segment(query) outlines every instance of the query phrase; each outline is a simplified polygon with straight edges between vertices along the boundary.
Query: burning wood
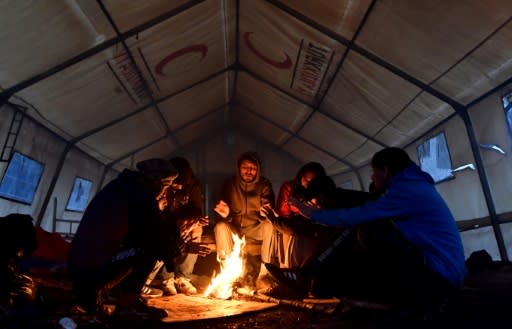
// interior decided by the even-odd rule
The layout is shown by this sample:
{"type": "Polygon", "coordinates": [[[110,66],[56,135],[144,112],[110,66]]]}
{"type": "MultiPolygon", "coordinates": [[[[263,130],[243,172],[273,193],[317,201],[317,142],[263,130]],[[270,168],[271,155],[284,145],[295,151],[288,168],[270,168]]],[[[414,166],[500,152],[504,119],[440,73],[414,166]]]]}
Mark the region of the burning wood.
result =
{"type": "Polygon", "coordinates": [[[233,296],[233,287],[238,278],[240,278],[244,273],[243,251],[246,243],[245,241],[245,237],[239,238],[236,234],[232,234],[234,245],[233,250],[230,255],[228,255],[221,265],[220,273],[213,278],[210,284],[205,291],[203,297],[210,297],[222,299],[227,299],[233,296]]]}

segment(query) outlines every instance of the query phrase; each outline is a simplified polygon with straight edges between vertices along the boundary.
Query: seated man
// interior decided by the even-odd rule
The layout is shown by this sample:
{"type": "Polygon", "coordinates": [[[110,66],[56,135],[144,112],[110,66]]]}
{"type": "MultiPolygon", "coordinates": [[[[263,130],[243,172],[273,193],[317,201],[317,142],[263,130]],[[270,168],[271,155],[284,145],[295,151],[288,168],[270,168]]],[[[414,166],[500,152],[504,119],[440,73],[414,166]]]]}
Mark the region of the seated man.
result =
{"type": "Polygon", "coordinates": [[[377,193],[380,197],[361,206],[345,209],[319,209],[310,207],[294,200],[289,200],[306,217],[317,223],[334,227],[349,228],[318,256],[300,269],[282,270],[269,265],[269,270],[283,283],[298,289],[305,280],[313,277],[325,285],[319,290],[328,291],[337,296],[349,296],[400,305],[415,305],[422,308],[436,303],[462,286],[466,273],[462,243],[455,221],[448,207],[435,188],[433,179],[412,162],[406,152],[398,148],[387,148],[373,155],[371,164],[373,169],[372,179],[377,193]],[[334,282],[338,284],[328,287],[327,285],[334,282]]]}
{"type": "Polygon", "coordinates": [[[222,268],[225,259],[232,251],[234,242],[231,234],[235,233],[240,237],[245,236],[246,240],[261,241],[261,261],[258,258],[254,278],[246,274],[247,285],[255,285],[267,281],[270,276],[262,262],[267,263],[273,262],[273,247],[272,242],[274,233],[272,224],[260,215],[260,210],[263,205],[268,204],[274,207],[274,194],[270,181],[261,175],[260,160],[255,152],[245,152],[239,158],[237,164],[237,171],[235,175],[225,180],[222,189],[220,199],[213,210],[217,213],[214,230],[217,248],[217,256],[222,268]]]}
{"type": "Polygon", "coordinates": [[[168,161],[160,159],[151,159],[137,163],[137,171],[126,169],[107,185],[92,199],[83,216],[69,250],[68,269],[73,281],[73,289],[80,305],[90,312],[103,312],[107,297],[112,297],[116,291],[118,299],[116,311],[128,311],[136,309],[139,314],[145,314],[150,317],[163,317],[168,314],[163,310],[146,307],[140,300],[140,293],[148,275],[154,267],[156,260],[163,260],[168,268],[172,269],[174,257],[179,254],[181,244],[176,226],[165,225],[161,212],[166,203],[165,196],[166,191],[177,175],[177,171],[168,161]],[[175,232],[169,232],[169,226],[175,232]]]}

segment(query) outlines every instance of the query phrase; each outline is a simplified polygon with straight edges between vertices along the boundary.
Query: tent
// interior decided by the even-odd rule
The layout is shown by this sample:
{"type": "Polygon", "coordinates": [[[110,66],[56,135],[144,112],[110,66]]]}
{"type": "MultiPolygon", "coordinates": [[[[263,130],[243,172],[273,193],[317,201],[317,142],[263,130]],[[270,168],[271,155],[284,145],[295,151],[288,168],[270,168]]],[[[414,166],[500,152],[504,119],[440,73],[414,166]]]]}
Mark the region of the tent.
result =
{"type": "Polygon", "coordinates": [[[46,231],[59,230],[56,218],[79,221],[84,206],[96,191],[124,168],[133,168],[137,161],[153,157],[187,156],[204,185],[208,210],[222,178],[233,173],[238,154],[249,149],[257,151],[263,159],[263,171],[277,189],[282,182],[293,177],[297,169],[308,160],[322,163],[338,185],[366,191],[370,180],[369,160],[376,151],[388,146],[404,147],[421,166],[440,175],[437,187],[450,206],[461,228],[467,254],[484,247],[497,259],[508,259],[512,238],[510,188],[512,183],[510,134],[512,93],[512,2],[507,0],[470,1],[368,0],[193,0],[157,1],[100,0],[34,1],[2,1],[0,5],[0,140],[2,148],[0,168],[4,180],[13,159],[35,162],[27,196],[0,194],[0,215],[16,212],[31,214],[46,231]]]}

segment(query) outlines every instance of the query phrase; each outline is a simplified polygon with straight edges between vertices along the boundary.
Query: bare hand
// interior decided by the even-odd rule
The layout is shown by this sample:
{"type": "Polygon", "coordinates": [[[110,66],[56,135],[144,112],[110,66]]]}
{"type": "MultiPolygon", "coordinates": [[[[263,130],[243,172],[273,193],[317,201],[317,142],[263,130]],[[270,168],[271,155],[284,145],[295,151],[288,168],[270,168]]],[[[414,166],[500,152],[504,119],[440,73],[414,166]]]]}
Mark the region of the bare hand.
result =
{"type": "Polygon", "coordinates": [[[191,236],[184,236],[182,235],[178,241],[178,246],[180,250],[181,254],[197,254],[202,257],[207,255],[213,251],[208,247],[208,244],[200,242],[195,242],[193,241],[191,236]]]}
{"type": "Polygon", "coordinates": [[[279,214],[277,214],[270,204],[266,204],[260,207],[260,216],[261,216],[268,219],[269,220],[273,223],[276,221],[279,216],[279,214]]]}
{"type": "Polygon", "coordinates": [[[230,209],[227,203],[221,200],[214,208],[214,211],[219,214],[222,218],[226,218],[229,215],[230,209]]]}
{"type": "Polygon", "coordinates": [[[190,242],[186,243],[185,253],[194,254],[196,254],[202,257],[203,257],[211,253],[212,251],[208,246],[208,244],[199,242],[190,242]]]}
{"type": "Polygon", "coordinates": [[[182,235],[187,235],[194,230],[199,227],[207,226],[209,223],[209,218],[206,216],[200,216],[202,217],[197,217],[179,220],[178,222],[178,226],[179,230],[182,235]]]}
{"type": "Polygon", "coordinates": [[[196,219],[196,225],[203,227],[203,226],[207,226],[209,223],[209,217],[207,216],[202,216],[197,218],[196,219]]]}

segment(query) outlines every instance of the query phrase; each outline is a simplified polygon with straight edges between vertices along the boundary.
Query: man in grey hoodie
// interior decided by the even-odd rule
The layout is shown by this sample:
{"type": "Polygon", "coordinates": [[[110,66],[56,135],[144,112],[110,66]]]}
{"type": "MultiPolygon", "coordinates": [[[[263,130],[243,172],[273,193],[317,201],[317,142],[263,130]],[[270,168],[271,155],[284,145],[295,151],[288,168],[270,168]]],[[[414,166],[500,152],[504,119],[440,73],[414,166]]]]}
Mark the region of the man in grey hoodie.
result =
{"type": "MultiPolygon", "coordinates": [[[[225,257],[229,255],[233,249],[233,242],[232,233],[236,233],[240,238],[245,235],[246,241],[254,240],[261,241],[261,261],[265,263],[272,263],[272,245],[273,227],[270,221],[260,215],[261,206],[268,205],[274,207],[275,197],[270,181],[260,174],[261,167],[258,155],[254,152],[244,152],[237,161],[237,174],[225,180],[221,192],[220,199],[213,210],[217,213],[214,230],[217,248],[217,256],[222,268],[225,257]]],[[[267,272],[263,265],[260,270],[259,277],[263,277],[267,272]]]]}

